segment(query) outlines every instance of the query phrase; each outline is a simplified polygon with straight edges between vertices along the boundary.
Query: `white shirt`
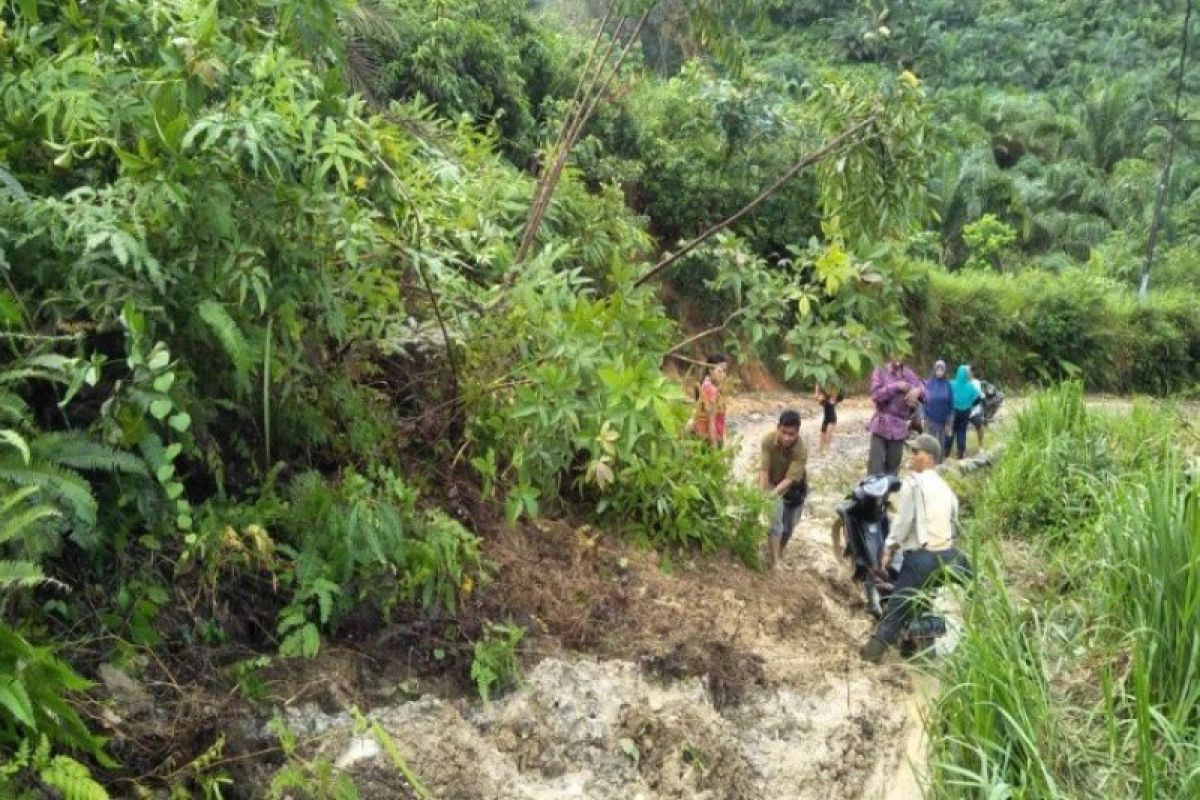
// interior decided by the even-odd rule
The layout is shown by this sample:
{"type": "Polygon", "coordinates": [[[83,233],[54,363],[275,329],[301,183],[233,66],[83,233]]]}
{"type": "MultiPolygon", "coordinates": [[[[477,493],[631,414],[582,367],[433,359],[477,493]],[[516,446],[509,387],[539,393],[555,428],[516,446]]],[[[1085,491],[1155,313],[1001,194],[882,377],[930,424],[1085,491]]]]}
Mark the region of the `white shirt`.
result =
{"type": "Polygon", "coordinates": [[[970,417],[974,418],[982,415],[983,411],[983,396],[982,383],[980,379],[972,379],[971,383],[978,392],[978,396],[975,402],[970,409],[970,417]]]}
{"type": "Polygon", "coordinates": [[[903,552],[913,550],[943,551],[952,547],[958,519],[958,501],[953,491],[935,470],[929,469],[922,472],[909,474],[904,480],[898,496],[898,510],[889,535],[888,546],[895,545],[903,552]]]}

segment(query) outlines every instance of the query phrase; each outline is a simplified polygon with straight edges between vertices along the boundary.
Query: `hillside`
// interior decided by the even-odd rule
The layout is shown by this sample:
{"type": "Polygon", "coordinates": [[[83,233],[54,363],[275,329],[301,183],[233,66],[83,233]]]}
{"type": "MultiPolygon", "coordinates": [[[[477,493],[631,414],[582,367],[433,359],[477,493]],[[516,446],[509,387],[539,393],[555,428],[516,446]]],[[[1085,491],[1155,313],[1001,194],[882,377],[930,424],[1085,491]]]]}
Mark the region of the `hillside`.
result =
{"type": "MultiPolygon", "coordinates": [[[[436,737],[465,742],[538,797],[560,790],[578,755],[588,798],[615,780],[668,796],[883,790],[911,729],[907,672],[849,662],[867,625],[823,540],[830,507],[863,466],[863,432],[849,429],[831,458],[814,458],[819,506],[783,575],[762,572],[765,520],[773,501],[745,478],[749,458],[688,435],[698,374],[711,351],[788,384],[789,392],[733,414],[747,447],[785,404],[805,408],[814,382],[856,385],[890,354],[965,362],[1008,387],[1068,382],[1052,420],[1091,457],[1094,485],[1050,433],[1033,439],[1064,472],[1033,486],[1035,454],[1002,471],[976,525],[1001,525],[1014,498],[1051,486],[1090,524],[1128,525],[1130,507],[1093,504],[1121,481],[1133,505],[1160,465],[1182,481],[1195,430],[1168,405],[1153,405],[1128,429],[1084,415],[1084,390],[1174,397],[1200,386],[1200,306],[1195,302],[1193,133],[1181,124],[1160,251],[1148,297],[1133,293],[1172,107],[1182,3],[1161,2],[1153,15],[1114,2],[838,3],[815,0],[638,0],[532,3],[521,0],[133,0],[116,4],[20,0],[0,4],[0,744],[0,796],[352,797],[361,789],[426,796],[421,771],[449,798],[474,763],[436,737]],[[546,708],[560,679],[577,687],[571,717],[546,708]],[[356,747],[376,748],[362,775],[337,762],[356,747]],[[799,758],[770,748],[804,744],[816,730],[825,749],[799,758]],[[587,708],[607,721],[581,756],[587,708]],[[612,699],[670,709],[644,720],[612,699]],[[611,681],[612,698],[586,694],[588,681],[611,681]],[[532,734],[520,727],[527,710],[546,724],[532,734]]],[[[1111,785],[1067,773],[1070,788],[1189,787],[1192,715],[1119,675],[1106,697],[1113,742],[1137,732],[1142,761],[1119,760],[1111,785]]],[[[1166,686],[1191,686],[1161,660],[1189,641],[1174,628],[1161,651],[1135,636],[1129,648],[1166,686]]],[[[953,767],[992,768],[940,738],[938,790],[951,793],[953,767]]],[[[1056,537],[1064,522],[1041,494],[1019,530],[1056,537]]],[[[1139,590],[1143,556],[1096,537],[1139,590]]],[[[994,631],[1011,607],[971,605],[994,631]]],[[[1001,760],[1003,780],[1028,778],[1026,761],[1001,760]]],[[[1193,106],[1191,67],[1182,80],[1182,115],[1193,106]]],[[[970,652],[993,654],[997,641],[977,637],[970,652]]],[[[1042,706],[1075,716],[1084,705],[1042,706]]]]}

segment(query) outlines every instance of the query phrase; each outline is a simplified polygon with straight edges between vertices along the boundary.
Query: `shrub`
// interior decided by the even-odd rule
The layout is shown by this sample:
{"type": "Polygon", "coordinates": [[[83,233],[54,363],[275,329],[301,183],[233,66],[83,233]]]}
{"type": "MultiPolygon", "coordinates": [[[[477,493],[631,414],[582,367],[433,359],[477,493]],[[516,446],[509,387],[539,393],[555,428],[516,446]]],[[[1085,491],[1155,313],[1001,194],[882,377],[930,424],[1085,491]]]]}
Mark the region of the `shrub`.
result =
{"type": "Polygon", "coordinates": [[[1089,390],[1164,395],[1192,390],[1200,381],[1200,312],[1191,296],[1174,292],[1153,293],[1143,302],[1130,292],[1082,270],[1067,270],[1059,276],[1030,270],[1016,275],[997,275],[969,270],[951,274],[931,267],[923,284],[924,296],[907,301],[917,352],[923,361],[945,358],[981,366],[983,375],[994,381],[1017,384],[1079,378],[1089,390]]]}
{"type": "Polygon", "coordinates": [[[489,334],[472,340],[468,366],[477,376],[467,397],[470,462],[483,478],[486,491],[502,493],[510,519],[537,515],[566,500],[580,502],[653,544],[732,550],[752,564],[757,560],[752,544],[755,507],[740,495],[726,460],[683,435],[688,409],[678,384],[663,375],[658,354],[665,351],[672,327],[648,293],[596,298],[583,291],[579,274],[531,274],[514,287],[514,313],[489,319],[489,334]]]}
{"type": "Polygon", "coordinates": [[[418,493],[386,469],[377,469],[369,477],[350,471],[335,485],[313,472],[300,476],[293,482],[291,504],[283,524],[294,533],[294,545],[280,548],[292,560],[282,568],[285,581],[292,589],[292,602],[280,613],[281,654],[314,656],[319,646],[319,630],[334,626],[348,610],[367,600],[387,612],[400,600],[416,602],[426,609],[455,610],[461,585],[482,567],[478,538],[438,510],[423,512],[417,509],[418,493]]]}
{"type": "Polygon", "coordinates": [[[517,656],[517,649],[525,634],[525,630],[517,625],[487,623],[483,636],[474,643],[474,655],[470,672],[481,698],[486,702],[490,700],[495,690],[503,690],[515,684],[520,676],[520,666],[517,656]]]}

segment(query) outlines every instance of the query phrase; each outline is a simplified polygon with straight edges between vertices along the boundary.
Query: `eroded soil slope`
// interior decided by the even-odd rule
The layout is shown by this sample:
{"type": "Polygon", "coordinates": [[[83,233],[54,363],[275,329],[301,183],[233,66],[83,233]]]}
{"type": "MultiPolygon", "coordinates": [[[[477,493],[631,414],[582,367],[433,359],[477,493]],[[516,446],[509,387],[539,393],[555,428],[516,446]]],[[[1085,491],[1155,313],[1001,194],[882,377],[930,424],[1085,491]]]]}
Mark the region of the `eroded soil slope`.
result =
{"type": "MultiPolygon", "coordinates": [[[[911,681],[902,664],[864,665],[856,654],[870,624],[829,542],[833,506],[865,465],[867,407],[850,403],[843,407],[843,429],[829,454],[817,454],[815,406],[788,394],[738,397],[730,411],[740,475],[752,480],[759,440],[785,405],[799,406],[806,418],[802,433],[811,450],[812,501],[779,571],[763,576],[726,560],[660,566],[656,557],[586,528],[555,524],[512,535],[495,549],[501,587],[519,596],[536,661],[517,690],[490,704],[425,696],[409,702],[377,707],[368,717],[379,722],[432,794],[445,798],[589,798],[602,799],[895,797],[896,769],[911,741],[911,681]]],[[[296,733],[314,735],[311,748],[352,771],[364,797],[405,797],[406,784],[372,739],[355,736],[350,716],[300,705],[285,714],[296,733]]]]}

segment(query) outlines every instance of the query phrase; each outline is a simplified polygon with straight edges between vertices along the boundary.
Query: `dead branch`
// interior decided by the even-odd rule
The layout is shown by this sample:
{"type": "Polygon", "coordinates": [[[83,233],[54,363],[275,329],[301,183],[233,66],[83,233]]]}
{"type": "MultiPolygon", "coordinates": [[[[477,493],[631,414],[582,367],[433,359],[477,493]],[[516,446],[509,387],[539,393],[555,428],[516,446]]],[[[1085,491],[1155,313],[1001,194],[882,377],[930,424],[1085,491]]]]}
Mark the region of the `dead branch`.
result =
{"type": "Polygon", "coordinates": [[[768,200],[801,171],[810,166],[821,161],[837,151],[847,143],[856,139],[877,121],[879,113],[872,113],[844,130],[816,151],[794,163],[787,171],[745,206],[727,219],[717,223],[685,244],[680,250],[665,257],[633,284],[634,288],[640,287],[657,276],[715,234],[728,227],[747,215],[768,200]]]}
{"type": "Polygon", "coordinates": [[[695,342],[707,337],[725,331],[734,320],[748,311],[749,307],[741,307],[732,313],[719,325],[709,328],[686,339],[666,352],[665,356],[672,356],[695,342]]]}

